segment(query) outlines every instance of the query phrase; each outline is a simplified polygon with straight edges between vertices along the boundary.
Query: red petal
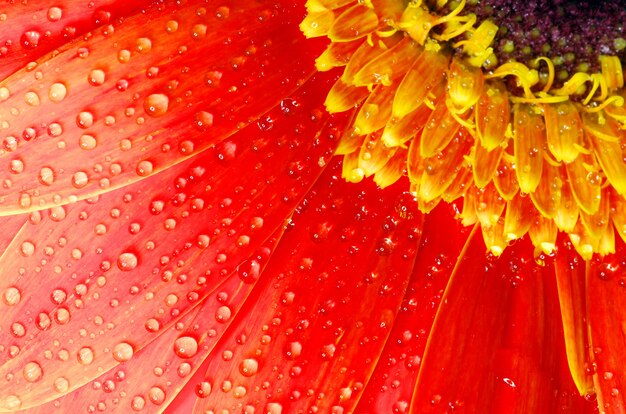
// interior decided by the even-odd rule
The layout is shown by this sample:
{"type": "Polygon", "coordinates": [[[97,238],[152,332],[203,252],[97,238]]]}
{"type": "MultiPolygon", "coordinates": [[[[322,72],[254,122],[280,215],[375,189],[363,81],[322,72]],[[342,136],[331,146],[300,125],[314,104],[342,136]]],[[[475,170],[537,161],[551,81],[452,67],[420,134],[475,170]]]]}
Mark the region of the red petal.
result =
{"type": "MultiPolygon", "coordinates": [[[[0,99],[5,99],[0,109],[0,117],[8,123],[4,133],[5,164],[0,170],[0,179],[10,184],[0,200],[0,214],[44,208],[94,196],[145,178],[206,149],[253,121],[278,103],[312,73],[319,43],[304,40],[297,26],[303,12],[291,2],[232,1],[221,2],[219,7],[205,8],[193,3],[182,6],[167,6],[128,18],[106,34],[98,33],[84,40],[70,44],[39,62],[37,68],[19,71],[3,82],[0,99]]],[[[272,119],[259,120],[260,128],[271,128],[272,119]]]]}
{"type": "Polygon", "coordinates": [[[57,0],[53,2],[46,0],[31,0],[6,2],[0,11],[3,17],[2,22],[2,31],[0,39],[0,80],[4,78],[23,67],[33,63],[41,57],[66,43],[100,27],[106,26],[100,30],[107,30],[107,26],[118,23],[128,16],[137,12],[142,8],[149,9],[155,7],[142,0],[99,0],[97,3],[67,0],[57,0]]]}
{"type": "Polygon", "coordinates": [[[499,260],[486,256],[485,247],[479,232],[475,231],[469,240],[453,274],[443,298],[428,342],[411,408],[413,413],[450,412],[462,409],[467,412],[512,413],[553,413],[563,410],[569,412],[589,408],[584,399],[578,397],[567,369],[554,272],[551,265],[540,266],[535,263],[532,244],[527,239],[508,248],[499,260]]]}
{"type": "Polygon", "coordinates": [[[442,204],[426,217],[421,243],[409,285],[398,315],[394,323],[392,332],[372,378],[357,408],[356,413],[381,413],[392,412],[398,414],[407,413],[428,336],[445,287],[461,250],[469,233],[469,229],[462,227],[460,221],[456,220],[453,208],[449,205],[442,204]]]}
{"type": "Polygon", "coordinates": [[[607,413],[626,413],[626,402],[624,398],[626,379],[624,367],[626,366],[626,355],[624,351],[626,344],[626,300],[625,291],[626,281],[624,277],[626,266],[624,259],[626,252],[626,246],[620,242],[615,244],[617,249],[616,254],[600,259],[595,257],[588,266],[587,277],[587,293],[588,319],[594,379],[600,410],[607,413]]]}
{"type": "Polygon", "coordinates": [[[589,372],[589,348],[586,306],[586,286],[585,263],[575,250],[569,241],[565,241],[563,236],[559,242],[559,249],[556,256],[555,267],[559,300],[563,324],[568,363],[574,381],[581,395],[593,394],[593,382],[589,372]]]}
{"type": "Polygon", "coordinates": [[[347,183],[340,178],[341,166],[337,163],[316,185],[298,210],[253,294],[230,331],[213,353],[205,368],[206,378],[213,390],[208,397],[197,401],[194,412],[227,410],[231,412],[254,409],[258,412],[273,412],[291,413],[315,410],[322,412],[351,412],[358,401],[384,347],[405,292],[420,237],[422,215],[418,214],[414,198],[400,192],[406,183],[380,191],[369,180],[356,185],[347,183]]]}
{"type": "MultiPolygon", "coordinates": [[[[11,359],[8,352],[0,355],[1,370],[12,378],[0,385],[0,406],[10,406],[19,398],[22,408],[34,406],[71,391],[125,361],[128,355],[141,349],[208,295],[219,289],[229,275],[244,287],[246,281],[255,278],[237,271],[245,260],[254,260],[258,252],[306,193],[332,154],[339,135],[335,129],[345,127],[345,116],[329,122],[322,106],[324,94],[334,79],[328,76],[308,82],[298,93],[268,114],[274,121],[272,129],[247,128],[230,140],[162,173],[96,199],[32,214],[31,223],[18,233],[0,261],[0,293],[14,287],[21,291],[21,300],[11,306],[1,303],[0,343],[17,353],[11,359]],[[80,364],[79,359],[83,347],[89,347],[95,356],[92,363],[80,364]],[[61,375],[69,380],[69,387],[55,391],[54,381],[61,375]],[[15,335],[14,323],[20,323],[27,333],[15,335]],[[38,369],[32,362],[41,366],[42,374],[39,379],[38,369]]],[[[218,319],[226,321],[235,313],[237,303],[231,305],[229,298],[222,298],[218,319]]]]}

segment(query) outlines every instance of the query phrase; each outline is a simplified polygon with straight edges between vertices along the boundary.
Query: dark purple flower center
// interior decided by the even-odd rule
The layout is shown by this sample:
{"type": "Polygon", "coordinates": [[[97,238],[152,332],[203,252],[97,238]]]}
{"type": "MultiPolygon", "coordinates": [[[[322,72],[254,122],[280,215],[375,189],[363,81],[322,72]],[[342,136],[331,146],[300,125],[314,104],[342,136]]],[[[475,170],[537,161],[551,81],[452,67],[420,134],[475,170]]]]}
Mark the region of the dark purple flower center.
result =
{"type": "MultiPolygon", "coordinates": [[[[478,23],[487,19],[498,25],[499,31],[493,45],[500,64],[513,60],[524,63],[530,67],[534,67],[533,60],[540,56],[551,58],[555,66],[557,83],[564,81],[577,72],[597,72],[600,67],[598,60],[599,55],[619,56],[622,63],[626,62],[626,35],[624,26],[626,22],[626,1],[622,0],[491,0],[468,0],[461,14],[474,13],[478,18],[478,23]]],[[[459,2],[451,2],[449,7],[454,8],[459,2]]]]}

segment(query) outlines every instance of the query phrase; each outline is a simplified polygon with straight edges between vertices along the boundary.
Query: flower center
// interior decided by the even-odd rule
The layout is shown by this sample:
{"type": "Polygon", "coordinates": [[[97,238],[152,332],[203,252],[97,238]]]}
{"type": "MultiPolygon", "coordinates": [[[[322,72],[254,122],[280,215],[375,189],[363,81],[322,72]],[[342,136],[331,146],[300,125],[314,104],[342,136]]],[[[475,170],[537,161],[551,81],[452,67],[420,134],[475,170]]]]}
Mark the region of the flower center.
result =
{"type": "Polygon", "coordinates": [[[538,253],[550,254],[554,250],[558,231],[565,231],[583,258],[589,259],[593,253],[607,254],[614,251],[614,229],[626,240],[626,171],[623,132],[626,127],[624,76],[619,55],[626,46],[620,23],[626,16],[618,2],[466,0],[458,1],[434,0],[307,0],[307,16],[300,26],[307,37],[327,36],[331,43],[315,63],[320,71],[343,66],[343,74],[330,91],[325,104],[329,112],[353,111],[352,128],[343,136],[337,153],[344,155],[343,175],[346,180],[356,182],[370,175],[382,188],[407,175],[421,210],[427,213],[442,201],[464,200],[460,218],[467,224],[479,223],[488,248],[497,256],[511,242],[529,233],[538,253]]]}

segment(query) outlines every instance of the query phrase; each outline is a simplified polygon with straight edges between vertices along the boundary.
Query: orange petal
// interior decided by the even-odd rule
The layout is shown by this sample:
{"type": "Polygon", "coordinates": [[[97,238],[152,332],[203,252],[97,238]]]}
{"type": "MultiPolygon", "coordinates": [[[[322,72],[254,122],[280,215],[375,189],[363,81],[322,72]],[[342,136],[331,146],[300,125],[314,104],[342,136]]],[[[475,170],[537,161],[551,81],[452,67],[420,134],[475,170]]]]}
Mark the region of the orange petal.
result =
{"type": "Polygon", "coordinates": [[[377,131],[377,132],[369,135],[362,146],[359,155],[359,166],[364,172],[366,177],[372,175],[380,171],[395,154],[399,148],[388,148],[382,143],[381,136],[382,131],[377,131]]]}
{"type": "Polygon", "coordinates": [[[424,127],[432,111],[427,105],[422,105],[414,111],[400,119],[392,118],[385,127],[382,138],[386,145],[391,146],[399,146],[405,143],[412,138],[416,136],[424,127]]]}
{"type": "Polygon", "coordinates": [[[375,371],[355,412],[362,413],[383,413],[387,412],[408,413],[414,386],[421,364],[426,343],[436,311],[440,303],[443,292],[470,229],[462,226],[455,218],[454,210],[451,206],[442,204],[426,217],[422,239],[409,285],[400,312],[396,318],[391,335],[379,360],[375,371]]]}
{"type": "Polygon", "coordinates": [[[361,107],[357,114],[354,124],[355,131],[362,135],[366,135],[383,128],[391,116],[391,105],[395,91],[393,86],[378,85],[370,94],[361,107]]]}
{"type": "Polygon", "coordinates": [[[385,188],[399,180],[404,175],[406,175],[406,170],[407,150],[403,148],[398,148],[391,159],[379,170],[374,174],[374,182],[382,188],[385,188]]]}
{"type": "MultiPolygon", "coordinates": [[[[555,223],[559,229],[564,232],[569,232],[573,230],[579,217],[579,207],[573,195],[570,185],[565,184],[561,188],[561,201],[554,219],[555,223]]],[[[567,178],[566,174],[563,172],[563,168],[561,168],[560,176],[562,181],[565,182],[567,178]]]]}
{"type": "Polygon", "coordinates": [[[448,74],[447,91],[451,104],[457,109],[463,112],[473,106],[478,100],[483,92],[484,80],[482,70],[483,69],[471,66],[456,58],[454,58],[449,68],[448,74]]]}
{"type": "Polygon", "coordinates": [[[342,67],[347,65],[353,55],[363,42],[361,39],[353,42],[331,42],[321,55],[316,58],[315,65],[319,71],[328,71],[335,67],[342,67]]]}
{"type": "MultiPolygon", "coordinates": [[[[346,117],[329,120],[320,107],[332,79],[318,78],[304,85],[298,95],[291,96],[290,112],[279,106],[267,115],[276,121],[272,129],[260,132],[255,125],[247,128],[233,138],[161,173],[96,199],[52,209],[45,214],[35,213],[29,224],[18,233],[0,260],[0,269],[5,276],[0,282],[0,293],[14,288],[21,293],[22,300],[2,303],[0,342],[14,345],[14,356],[7,353],[0,356],[3,372],[16,372],[13,379],[0,385],[0,395],[20,398],[22,408],[33,407],[69,392],[123,363],[170,326],[174,324],[201,300],[219,289],[227,276],[236,278],[235,288],[258,277],[251,270],[241,271],[274,234],[317,178],[334,150],[336,129],[346,127],[346,117]],[[40,379],[33,376],[32,363],[38,364],[42,371],[40,379]],[[58,377],[69,379],[67,387],[54,387],[58,377]],[[15,336],[14,324],[21,324],[26,334],[15,336]],[[93,361],[80,357],[93,352],[93,361]],[[285,136],[290,136],[290,145],[285,145],[285,136]],[[293,134],[295,128],[300,132],[296,138],[293,134]]],[[[223,302],[216,311],[217,323],[229,320],[235,310],[230,308],[228,298],[222,297],[223,302]]],[[[13,401],[4,399],[5,406],[13,401]]]]}
{"type": "Polygon", "coordinates": [[[622,149],[620,142],[614,142],[605,140],[594,135],[589,134],[593,147],[594,153],[608,180],[616,191],[621,195],[626,195],[626,166],[622,149]]]}
{"type": "Polygon", "coordinates": [[[542,117],[536,113],[531,105],[517,104],[514,109],[514,154],[516,167],[515,170],[521,192],[532,193],[537,187],[541,178],[543,159],[543,145],[545,141],[545,128],[542,117]]]}
{"type": "Polygon", "coordinates": [[[338,79],[328,93],[325,103],[327,111],[331,113],[337,113],[346,111],[356,107],[371,94],[367,87],[359,87],[346,84],[342,79],[338,79]]]}
{"type": "Polygon", "coordinates": [[[417,207],[412,196],[400,192],[407,183],[380,191],[367,181],[355,185],[344,182],[338,176],[339,166],[335,165],[315,186],[306,201],[306,208],[299,210],[292,219],[293,227],[285,234],[245,308],[240,312],[230,335],[223,339],[204,368],[205,380],[213,384],[213,391],[205,398],[197,400],[194,412],[236,410],[239,403],[235,393],[244,392],[246,405],[257,412],[274,412],[293,413],[307,410],[312,406],[320,412],[353,411],[376,365],[392,331],[392,326],[401,306],[410,277],[420,237],[423,216],[415,211],[417,207]]]}
{"type": "Polygon", "coordinates": [[[446,289],[429,338],[412,401],[411,413],[436,413],[457,408],[469,412],[512,413],[553,413],[563,409],[570,413],[579,410],[591,411],[592,405],[578,396],[566,366],[563,336],[556,286],[551,265],[541,267],[536,265],[531,244],[526,239],[507,248],[501,258],[496,260],[485,255],[485,246],[479,234],[474,231],[461,255],[446,289]],[[464,372],[472,375],[458,375],[464,372]]]}
{"type": "MultiPolygon", "coordinates": [[[[312,72],[318,42],[313,42],[310,47],[293,47],[305,41],[296,27],[300,11],[292,5],[271,7],[236,1],[236,5],[223,4],[229,12],[198,13],[198,5],[167,6],[128,18],[105,34],[98,33],[75,42],[40,60],[36,77],[29,68],[17,72],[2,83],[10,93],[0,109],[0,117],[9,123],[4,135],[5,166],[2,180],[11,182],[0,203],[1,214],[41,209],[95,196],[136,181],[167,168],[220,141],[274,106],[312,72]]],[[[272,118],[259,121],[259,128],[271,128],[272,118]]]]}
{"type": "Polygon", "coordinates": [[[507,241],[513,241],[521,238],[528,232],[536,214],[533,210],[533,206],[529,196],[521,196],[518,192],[512,199],[507,202],[503,232],[507,241]]]}

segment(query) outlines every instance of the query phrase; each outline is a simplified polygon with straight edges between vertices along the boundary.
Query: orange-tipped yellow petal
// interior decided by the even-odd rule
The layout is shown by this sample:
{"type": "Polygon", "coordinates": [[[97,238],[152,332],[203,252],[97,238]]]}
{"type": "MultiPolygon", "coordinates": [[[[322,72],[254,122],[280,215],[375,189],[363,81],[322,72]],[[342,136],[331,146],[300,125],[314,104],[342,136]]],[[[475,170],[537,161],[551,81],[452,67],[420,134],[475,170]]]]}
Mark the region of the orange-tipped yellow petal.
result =
{"type": "Polygon", "coordinates": [[[572,102],[567,101],[562,103],[543,105],[544,115],[546,127],[546,135],[548,147],[551,153],[557,161],[572,162],[578,156],[583,134],[581,121],[577,109],[572,102]]]}
{"type": "Polygon", "coordinates": [[[379,24],[378,18],[375,12],[363,4],[358,3],[353,6],[345,10],[333,21],[328,30],[328,36],[332,41],[339,42],[343,42],[350,41],[361,38],[376,30],[379,24]]]}
{"type": "Polygon", "coordinates": [[[483,146],[488,150],[492,150],[503,143],[507,139],[505,135],[510,116],[508,91],[501,83],[489,82],[475,107],[475,114],[477,134],[483,146]]]}
{"type": "Polygon", "coordinates": [[[474,147],[473,172],[473,176],[477,187],[482,188],[489,184],[492,180],[500,162],[504,149],[501,147],[497,147],[492,150],[488,150],[482,145],[480,141],[477,141],[474,147]]]}
{"type": "Polygon", "coordinates": [[[564,183],[563,183],[557,167],[551,165],[546,161],[544,161],[541,179],[536,189],[530,196],[537,210],[544,216],[548,218],[554,218],[561,203],[561,189],[564,183]]]}
{"type": "Polygon", "coordinates": [[[514,148],[515,170],[519,185],[521,191],[525,193],[533,193],[539,184],[541,177],[543,162],[543,144],[545,141],[545,126],[542,117],[536,113],[532,106],[524,104],[517,104],[514,109],[514,148]]]}
{"type": "Polygon", "coordinates": [[[529,197],[516,194],[512,199],[507,202],[504,223],[503,233],[507,241],[512,241],[523,237],[528,231],[536,215],[532,213],[532,202],[529,197]]]}
{"type": "Polygon", "coordinates": [[[443,148],[447,146],[457,133],[461,126],[450,112],[444,100],[443,98],[437,102],[435,110],[431,114],[422,132],[420,144],[420,155],[425,158],[431,157],[440,152],[443,148]]]}
{"type": "Polygon", "coordinates": [[[435,95],[429,100],[434,100],[441,92],[449,59],[445,54],[428,50],[424,50],[414,62],[401,82],[396,93],[392,112],[394,117],[401,118],[412,112],[420,106],[431,94],[435,95]]]}

